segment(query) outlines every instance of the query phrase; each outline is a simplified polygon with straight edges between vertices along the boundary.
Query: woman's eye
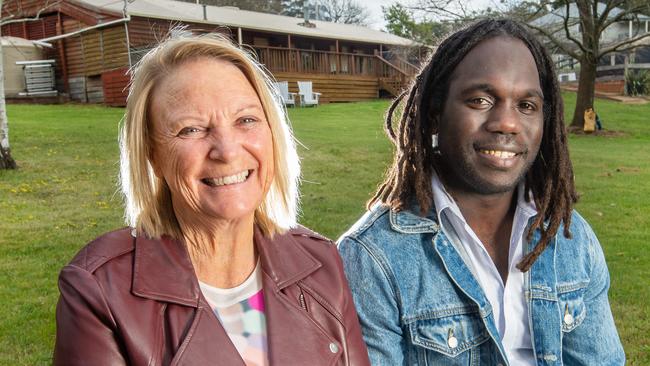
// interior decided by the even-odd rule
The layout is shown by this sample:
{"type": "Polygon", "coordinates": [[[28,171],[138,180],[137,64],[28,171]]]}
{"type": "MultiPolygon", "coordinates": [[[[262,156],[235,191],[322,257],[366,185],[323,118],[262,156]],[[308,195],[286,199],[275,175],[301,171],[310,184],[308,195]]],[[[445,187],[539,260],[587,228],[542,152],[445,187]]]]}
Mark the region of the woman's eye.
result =
{"type": "Polygon", "coordinates": [[[240,123],[245,124],[249,124],[254,123],[259,121],[257,118],[253,117],[243,117],[240,119],[240,123]]]}
{"type": "Polygon", "coordinates": [[[202,132],[202,129],[195,127],[184,127],[179,131],[178,136],[183,137],[187,137],[196,135],[202,132]]]}

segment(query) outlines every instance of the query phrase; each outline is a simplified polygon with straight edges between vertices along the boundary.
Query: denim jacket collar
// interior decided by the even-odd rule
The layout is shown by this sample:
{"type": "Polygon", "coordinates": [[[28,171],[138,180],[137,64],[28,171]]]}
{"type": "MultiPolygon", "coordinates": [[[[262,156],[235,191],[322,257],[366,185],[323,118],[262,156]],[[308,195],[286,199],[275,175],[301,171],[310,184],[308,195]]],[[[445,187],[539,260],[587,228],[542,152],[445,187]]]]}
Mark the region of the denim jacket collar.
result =
{"type": "Polygon", "coordinates": [[[426,216],[419,215],[419,206],[413,206],[413,207],[400,211],[389,209],[389,219],[392,229],[398,232],[408,234],[437,233],[440,229],[438,222],[437,223],[435,208],[433,207],[430,209],[426,216]]]}

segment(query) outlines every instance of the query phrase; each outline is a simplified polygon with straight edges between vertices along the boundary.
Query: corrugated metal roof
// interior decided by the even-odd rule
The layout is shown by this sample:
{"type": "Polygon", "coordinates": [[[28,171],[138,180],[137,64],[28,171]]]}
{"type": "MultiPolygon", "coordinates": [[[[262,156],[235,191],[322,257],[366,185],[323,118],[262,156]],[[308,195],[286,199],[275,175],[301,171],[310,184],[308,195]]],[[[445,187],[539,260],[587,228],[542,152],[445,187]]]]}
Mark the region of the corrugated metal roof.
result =
{"type": "MultiPolygon", "coordinates": [[[[284,33],[295,35],[390,45],[409,46],[417,45],[414,41],[391,34],[360,26],[312,20],[309,21],[315,24],[315,28],[310,28],[299,25],[305,19],[249,11],[228,7],[206,6],[206,21],[203,16],[203,6],[198,4],[167,0],[129,0],[128,9],[129,15],[191,22],[221,25],[262,31],[284,33]]],[[[123,0],[76,0],[78,2],[122,14],[123,6],[123,0]]]]}

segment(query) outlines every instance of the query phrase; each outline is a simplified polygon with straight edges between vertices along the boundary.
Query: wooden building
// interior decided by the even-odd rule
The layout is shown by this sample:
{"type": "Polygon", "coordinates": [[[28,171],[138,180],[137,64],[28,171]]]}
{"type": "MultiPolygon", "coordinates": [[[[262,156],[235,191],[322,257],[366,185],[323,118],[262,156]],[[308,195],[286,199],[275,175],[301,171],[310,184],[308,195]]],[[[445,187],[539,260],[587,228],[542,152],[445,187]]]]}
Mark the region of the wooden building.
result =
{"type": "Polygon", "coordinates": [[[168,0],[128,0],[126,9],[124,1],[90,0],[5,0],[2,9],[3,18],[12,14],[14,19],[35,18],[29,21],[10,22],[2,27],[2,34],[50,43],[53,47],[47,50],[44,56],[56,60],[57,89],[69,95],[71,100],[121,106],[125,104],[128,68],[136,62],[174,27],[184,26],[186,30],[197,33],[218,32],[227,34],[236,42],[251,49],[276,79],[289,81],[291,91],[297,91],[296,80],[311,80],[314,84],[314,90],[322,93],[321,102],[354,101],[372,99],[383,93],[396,95],[418,69],[401,55],[417,46],[410,40],[364,27],[246,11],[231,7],[218,7],[168,0]]]}

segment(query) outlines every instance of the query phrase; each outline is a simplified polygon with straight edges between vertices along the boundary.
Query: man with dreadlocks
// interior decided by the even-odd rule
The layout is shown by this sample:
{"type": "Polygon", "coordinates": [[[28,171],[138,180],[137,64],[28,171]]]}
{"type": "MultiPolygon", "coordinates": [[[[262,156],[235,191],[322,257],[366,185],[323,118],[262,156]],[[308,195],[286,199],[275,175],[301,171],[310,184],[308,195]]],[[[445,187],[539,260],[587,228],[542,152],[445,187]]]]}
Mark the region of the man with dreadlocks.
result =
{"type": "Polygon", "coordinates": [[[386,131],[396,147],[393,166],[369,204],[369,211],[338,242],[373,365],[622,365],[626,361],[608,302],[609,276],[600,244],[589,225],[573,208],[577,198],[568,150],[561,97],[550,57],[539,42],[521,25],[511,20],[483,20],[445,39],[428,61],[409,89],[394,102],[386,115],[386,131]],[[393,112],[402,109],[398,125],[393,127],[393,112]]]}

